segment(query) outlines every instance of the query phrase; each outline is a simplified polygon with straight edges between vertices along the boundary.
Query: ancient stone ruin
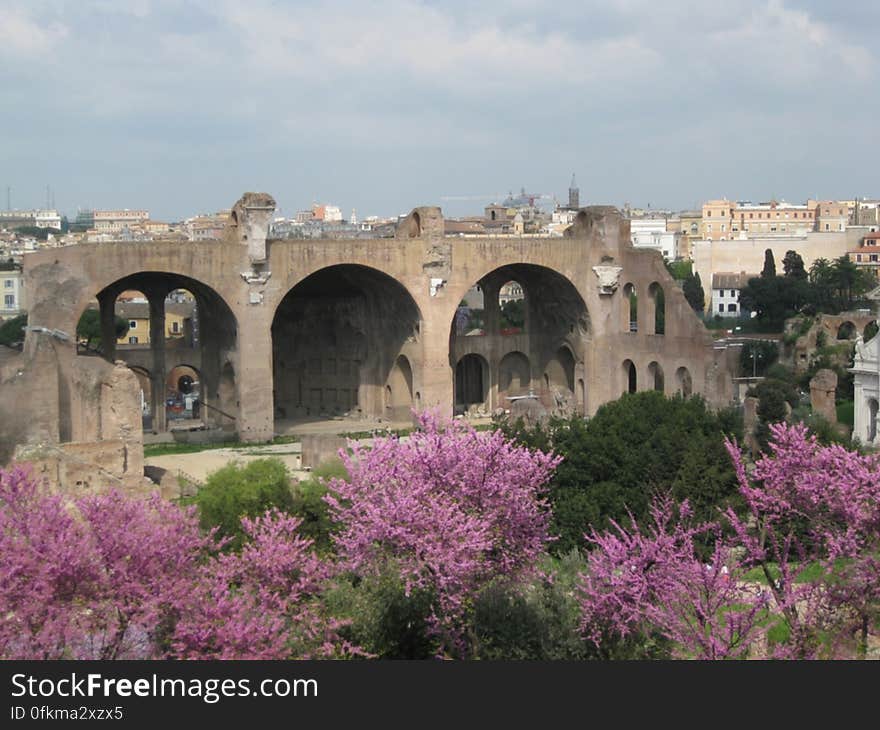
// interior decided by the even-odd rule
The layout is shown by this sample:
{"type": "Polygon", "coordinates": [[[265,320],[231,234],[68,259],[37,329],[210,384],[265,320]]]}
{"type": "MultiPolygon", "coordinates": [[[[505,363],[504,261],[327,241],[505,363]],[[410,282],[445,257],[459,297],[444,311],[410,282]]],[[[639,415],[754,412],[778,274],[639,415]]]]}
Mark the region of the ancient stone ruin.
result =
{"type": "Polygon", "coordinates": [[[655,389],[668,393],[702,393],[711,404],[726,405],[731,399],[731,379],[708,334],[665,269],[660,253],[631,246],[629,223],[614,207],[584,207],[562,238],[446,236],[440,208],[419,207],[400,223],[394,239],[272,239],[268,233],[275,201],[266,193],[247,193],[232,209],[227,236],[218,241],[83,244],[25,255],[26,286],[33,293],[25,351],[0,365],[0,457],[43,460],[45,473],[69,488],[94,488],[97,483],[135,486],[142,471],[140,407],[152,414],[151,431],[167,431],[166,394],[175,368],[186,368],[190,384],[197,381],[203,426],[249,441],[265,441],[297,419],[380,419],[384,423],[408,421],[413,410],[436,408],[443,414],[487,414],[510,410],[517,397],[531,394],[545,412],[592,414],[602,404],[628,391],[655,389]],[[119,345],[113,328],[116,297],[136,289],[149,303],[149,344],[119,345]],[[188,292],[197,313],[198,337],[166,344],[170,324],[167,297],[178,290],[188,292]],[[74,335],[80,315],[90,306],[99,307],[105,346],[100,356],[77,346],[74,335]],[[500,294],[513,284],[522,292],[523,325],[503,327],[500,294]],[[483,325],[468,329],[461,303],[475,290],[482,298],[483,325]]]}

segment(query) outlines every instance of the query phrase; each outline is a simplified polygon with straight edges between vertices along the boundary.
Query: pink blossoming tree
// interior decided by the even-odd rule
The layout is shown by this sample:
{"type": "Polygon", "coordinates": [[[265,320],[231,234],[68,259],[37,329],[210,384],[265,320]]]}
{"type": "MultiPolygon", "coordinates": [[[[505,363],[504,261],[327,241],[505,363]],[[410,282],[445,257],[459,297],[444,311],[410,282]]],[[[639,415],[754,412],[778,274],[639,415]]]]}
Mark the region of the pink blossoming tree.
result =
{"type": "Polygon", "coordinates": [[[430,412],[419,415],[419,429],[405,441],[394,437],[376,439],[370,449],[352,443],[352,454],[341,454],[350,476],[348,480],[332,480],[327,500],[334,520],[342,526],[334,541],[343,566],[352,572],[378,574],[390,559],[398,566],[408,592],[414,589],[429,591],[434,600],[429,622],[447,655],[463,656],[465,625],[476,592],[491,579],[517,576],[532,568],[548,541],[549,512],[542,493],[559,459],[550,455],[516,446],[499,432],[478,432],[468,425],[444,422],[430,412]]]}
{"type": "Polygon", "coordinates": [[[134,500],[116,492],[86,496],[70,501],[40,489],[25,469],[0,470],[0,654],[3,658],[76,659],[146,658],[153,655],[163,618],[188,595],[204,552],[210,548],[211,539],[200,534],[196,515],[154,496],[148,500],[134,500]]]}
{"type": "Polygon", "coordinates": [[[174,653],[181,658],[242,659],[325,658],[360,654],[359,650],[338,637],[337,630],[341,624],[323,615],[319,595],[333,573],[332,566],[313,553],[313,541],[297,534],[302,519],[273,510],[256,519],[242,518],[242,527],[248,539],[241,552],[222,553],[203,567],[188,599],[180,604],[180,618],[176,625],[172,644],[174,653]]]}
{"type": "Polygon", "coordinates": [[[587,535],[593,547],[580,588],[583,631],[597,644],[606,636],[658,632],[671,641],[682,655],[708,659],[759,656],[771,629],[781,622],[785,637],[771,648],[776,658],[836,657],[867,654],[868,638],[880,614],[880,457],[856,454],[836,445],[822,447],[803,425],[771,424],[770,453],[759,459],[750,475],[737,445],[728,443],[746,510],[744,516],[727,509],[725,516],[733,535],[723,536],[717,524],[689,525],[690,510],[684,502],[677,518],[669,497],[654,501],[651,523],[625,529],[616,523],[611,531],[587,535]],[[714,552],[708,561],[699,560],[693,538],[707,532],[714,533],[714,552]],[[760,566],[767,585],[745,579],[746,571],[760,566]]]}
{"type": "Polygon", "coordinates": [[[859,656],[866,655],[868,637],[880,610],[880,456],[861,455],[837,445],[821,446],[803,425],[771,424],[770,453],[756,463],[752,475],[748,474],[741,454],[735,444],[728,444],[748,511],[745,519],[731,512],[727,514],[745,552],[744,563],[761,567],[770,586],[775,605],[782,616],[791,638],[787,644],[777,648],[777,655],[804,658],[839,655],[848,641],[855,639],[859,656]],[[820,576],[812,575],[819,566],[820,576]]]}
{"type": "Polygon", "coordinates": [[[333,574],[330,566],[312,553],[312,542],[296,534],[300,519],[274,512],[242,523],[249,538],[240,553],[218,553],[213,534],[202,534],[194,508],[183,509],[154,495],[145,501],[113,492],[70,499],[44,491],[21,467],[0,473],[0,659],[103,659],[180,657],[251,659],[349,655],[358,651],[337,636],[338,623],[323,615],[317,599],[324,582],[333,574]]]}
{"type": "Polygon", "coordinates": [[[660,497],[651,504],[651,524],[644,527],[635,524],[628,530],[614,522],[612,529],[601,533],[594,531],[586,537],[592,548],[588,560],[588,569],[581,579],[579,594],[582,612],[582,629],[587,637],[598,645],[608,636],[624,638],[631,635],[658,633],[670,641],[681,655],[703,659],[744,658],[761,633],[760,620],[767,602],[764,591],[740,585],[741,571],[732,557],[730,545],[717,532],[715,524],[690,525],[691,512],[687,502],[680,504],[678,515],[670,497],[660,497]],[[714,551],[708,561],[699,559],[694,538],[716,530],[714,551]]]}

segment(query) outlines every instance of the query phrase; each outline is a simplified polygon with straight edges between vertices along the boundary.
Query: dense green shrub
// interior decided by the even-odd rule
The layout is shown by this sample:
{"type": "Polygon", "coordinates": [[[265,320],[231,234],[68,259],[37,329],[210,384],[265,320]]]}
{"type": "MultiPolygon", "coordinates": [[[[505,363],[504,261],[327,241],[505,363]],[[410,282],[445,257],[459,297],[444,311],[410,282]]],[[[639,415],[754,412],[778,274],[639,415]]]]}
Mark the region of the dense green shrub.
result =
{"type": "Polygon", "coordinates": [[[345,576],[325,595],[325,604],[329,612],[347,625],[340,632],[375,658],[396,659],[432,659],[438,651],[438,642],[430,635],[428,624],[433,598],[429,592],[414,589],[408,592],[400,575],[400,569],[390,560],[379,574],[361,577],[345,576]]]}
{"type": "Polygon", "coordinates": [[[284,462],[274,458],[253,460],[246,465],[233,462],[209,475],[205,485],[198,492],[194,500],[199,510],[201,526],[206,529],[217,527],[219,536],[231,538],[229,548],[238,550],[244,538],[240,521],[243,516],[255,517],[274,507],[284,512],[292,512],[294,503],[290,485],[290,477],[284,462]]]}
{"type": "Polygon", "coordinates": [[[553,553],[559,555],[585,546],[584,535],[591,525],[604,530],[611,520],[627,521],[630,511],[638,521],[646,515],[652,493],[656,491],[674,491],[676,498],[690,500],[699,518],[715,519],[718,506],[736,503],[736,482],[732,464],[724,446],[724,435],[742,436],[741,418],[736,410],[713,413],[700,396],[684,399],[679,396],[668,398],[655,390],[625,395],[617,401],[604,404],[588,422],[579,417],[553,421],[546,427],[525,428],[520,422],[502,426],[508,435],[532,448],[551,449],[564,458],[550,484],[549,498],[553,513],[550,531],[559,538],[550,546],[553,553]]]}
{"type": "Polygon", "coordinates": [[[314,540],[316,548],[319,552],[325,553],[332,550],[332,534],[336,527],[330,518],[328,506],[324,500],[328,490],[326,485],[332,478],[347,479],[348,473],[340,458],[335,458],[321,464],[312,471],[309,478],[295,483],[292,489],[293,498],[290,511],[303,520],[299,530],[301,534],[314,540]]]}
{"type": "Polygon", "coordinates": [[[25,334],[24,328],[28,323],[28,314],[23,314],[5,321],[0,326],[0,345],[11,346],[24,342],[25,334]]]}

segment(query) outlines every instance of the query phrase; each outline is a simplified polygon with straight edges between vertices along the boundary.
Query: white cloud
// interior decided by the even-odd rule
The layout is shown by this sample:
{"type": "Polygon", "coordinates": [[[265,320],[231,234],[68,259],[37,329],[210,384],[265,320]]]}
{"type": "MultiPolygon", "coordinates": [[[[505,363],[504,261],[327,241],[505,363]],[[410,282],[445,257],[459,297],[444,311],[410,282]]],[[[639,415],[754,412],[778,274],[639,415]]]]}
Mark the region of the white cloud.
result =
{"type": "Polygon", "coordinates": [[[46,53],[67,36],[69,32],[67,27],[58,21],[41,22],[33,18],[20,7],[13,5],[0,8],[0,54],[14,56],[31,57],[46,53]]]}
{"type": "MultiPolygon", "coordinates": [[[[522,169],[521,183],[551,166],[564,165],[565,176],[586,166],[634,175],[629,200],[659,177],[674,195],[699,173],[706,179],[771,175],[779,139],[798,138],[798,147],[819,158],[827,148],[826,171],[835,169],[848,190],[853,158],[879,164],[861,138],[880,109],[868,92],[878,78],[876,55],[863,28],[856,27],[860,0],[853,0],[846,18],[821,16],[797,0],[665,0],[515,0],[305,0],[294,2],[266,0],[0,0],[0,101],[12,112],[0,120],[0,132],[15,136],[21,159],[41,154],[51,119],[64,129],[59,138],[68,149],[89,149],[93,144],[149,175],[154,156],[208,157],[231,179],[272,155],[293,161],[312,176],[325,165],[339,170],[334,180],[360,173],[346,168],[355,149],[364,168],[372,151],[406,159],[416,170],[433,166],[486,175],[484,185],[504,186],[518,181],[491,181],[488,176],[522,169]],[[736,155],[717,155],[731,139],[750,146],[755,160],[748,170],[738,170],[736,155]],[[639,166],[650,162],[663,175],[635,173],[639,166]]],[[[28,175],[9,166],[13,153],[0,151],[0,164],[13,175],[28,175]]],[[[378,196],[384,183],[379,175],[369,189],[378,196]]],[[[402,184],[388,172],[384,184],[402,184]]],[[[690,203],[699,192],[684,193],[690,203]]]]}

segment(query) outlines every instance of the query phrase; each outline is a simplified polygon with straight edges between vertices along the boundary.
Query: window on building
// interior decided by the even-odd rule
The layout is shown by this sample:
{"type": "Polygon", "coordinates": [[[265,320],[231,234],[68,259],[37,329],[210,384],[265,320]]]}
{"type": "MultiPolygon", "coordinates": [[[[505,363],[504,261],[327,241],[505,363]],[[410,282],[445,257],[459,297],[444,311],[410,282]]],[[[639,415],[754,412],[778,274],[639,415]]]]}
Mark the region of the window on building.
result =
{"type": "Polygon", "coordinates": [[[726,224],[721,224],[721,232],[726,232],[726,224]]]}
{"type": "Polygon", "coordinates": [[[719,304],[718,307],[718,311],[720,312],[724,312],[724,306],[723,304],[719,304]]]}
{"type": "Polygon", "coordinates": [[[7,308],[11,308],[15,306],[15,299],[14,295],[4,295],[4,306],[7,308]]]}
{"type": "Polygon", "coordinates": [[[871,254],[870,257],[870,261],[873,262],[877,262],[878,260],[878,255],[876,254],[871,254]]]}
{"type": "Polygon", "coordinates": [[[728,312],[732,312],[735,313],[736,311],[736,304],[734,303],[730,303],[732,304],[728,304],[727,309],[728,312]]]}
{"type": "Polygon", "coordinates": [[[129,344],[138,344],[138,337],[136,336],[130,336],[128,339],[129,344]]]}
{"type": "Polygon", "coordinates": [[[825,223],[825,231],[830,231],[830,225],[829,223],[825,223]]]}
{"type": "Polygon", "coordinates": [[[753,213],[749,213],[749,218],[752,219],[753,219],[754,215],[753,213]]]}
{"type": "Polygon", "coordinates": [[[862,260],[862,258],[861,254],[857,254],[856,256],[856,260],[859,262],[863,261],[862,260]]]}
{"type": "Polygon", "coordinates": [[[137,321],[135,320],[130,320],[129,323],[129,328],[131,329],[135,329],[137,326],[137,321]]]}
{"type": "Polygon", "coordinates": [[[175,321],[172,324],[172,332],[175,333],[179,333],[179,322],[175,321]]]}
{"type": "Polygon", "coordinates": [[[4,282],[4,287],[7,288],[12,288],[13,286],[13,280],[7,278],[4,282]]]}

